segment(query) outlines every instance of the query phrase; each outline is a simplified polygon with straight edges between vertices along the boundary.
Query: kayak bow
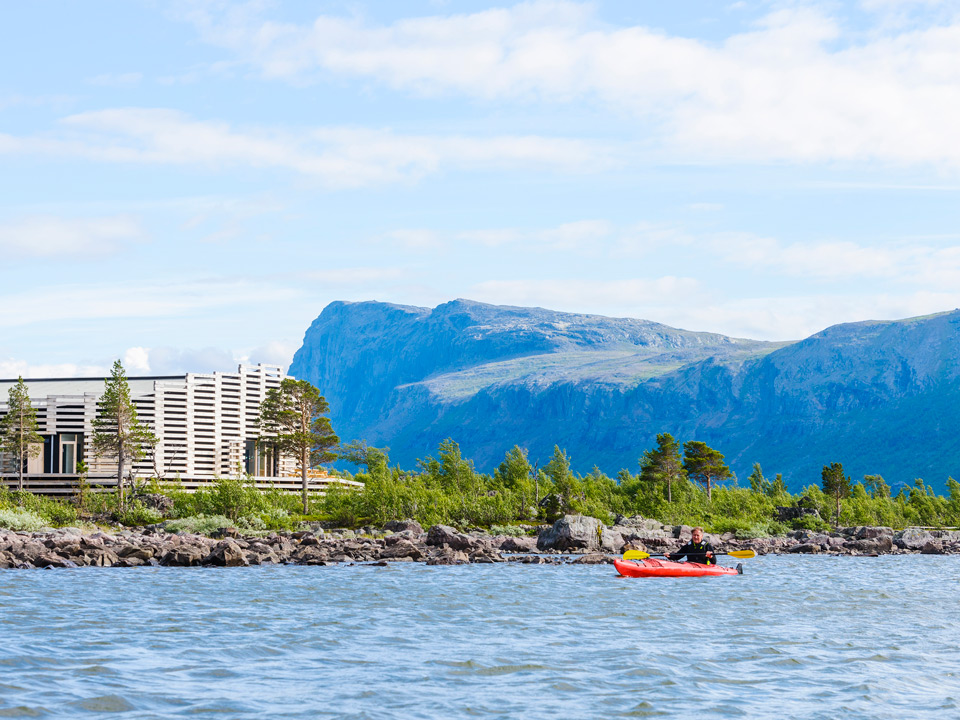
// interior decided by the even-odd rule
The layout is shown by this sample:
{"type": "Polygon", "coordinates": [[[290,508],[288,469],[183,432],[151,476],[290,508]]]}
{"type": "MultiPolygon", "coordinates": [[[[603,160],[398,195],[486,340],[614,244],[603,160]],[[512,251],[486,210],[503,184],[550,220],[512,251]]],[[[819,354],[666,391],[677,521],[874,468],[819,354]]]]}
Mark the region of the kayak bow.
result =
{"type": "Polygon", "coordinates": [[[666,560],[659,560],[650,558],[641,560],[614,560],[615,567],[620,574],[627,577],[691,577],[732,575],[743,574],[740,565],[736,568],[688,562],[677,562],[666,560]]]}

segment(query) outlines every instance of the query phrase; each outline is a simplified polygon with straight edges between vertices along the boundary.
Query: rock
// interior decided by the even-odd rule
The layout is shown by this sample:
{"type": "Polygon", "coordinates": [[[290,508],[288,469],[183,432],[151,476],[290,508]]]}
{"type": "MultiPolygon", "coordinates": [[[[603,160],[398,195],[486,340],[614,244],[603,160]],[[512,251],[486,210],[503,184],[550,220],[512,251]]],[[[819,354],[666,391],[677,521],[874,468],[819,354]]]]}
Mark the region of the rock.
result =
{"type": "Polygon", "coordinates": [[[383,529],[388,532],[395,533],[408,531],[416,535],[421,535],[424,531],[419,523],[412,519],[405,519],[407,520],[390,521],[384,524],[383,529]]]}
{"type": "Polygon", "coordinates": [[[537,538],[531,537],[521,537],[505,536],[499,544],[499,548],[501,552],[535,552],[537,548],[537,538]]]}
{"type": "Polygon", "coordinates": [[[786,549],[788,553],[818,553],[822,550],[820,544],[808,543],[802,543],[786,549]]]}
{"type": "Polygon", "coordinates": [[[228,538],[220,541],[213,548],[210,553],[201,560],[201,565],[209,565],[225,567],[247,566],[248,562],[242,548],[233,540],[228,538]]]}
{"type": "Polygon", "coordinates": [[[160,560],[160,564],[166,566],[196,566],[200,564],[205,555],[204,551],[199,547],[192,545],[182,545],[166,552],[160,560]]]}
{"type": "Polygon", "coordinates": [[[927,542],[922,546],[921,551],[922,554],[943,554],[944,550],[941,541],[937,539],[934,539],[927,542]]]}
{"type": "Polygon", "coordinates": [[[599,553],[590,553],[581,556],[572,561],[572,564],[588,564],[592,565],[601,564],[612,564],[614,559],[609,556],[599,553]]]}
{"type": "Polygon", "coordinates": [[[149,493],[135,495],[134,499],[139,500],[148,508],[154,509],[158,511],[164,516],[170,516],[174,508],[174,499],[163,494],[149,493]]]}
{"type": "Polygon", "coordinates": [[[858,539],[874,539],[889,536],[892,544],[893,532],[892,528],[881,526],[862,526],[855,529],[855,537],[858,539]]]}
{"type": "Polygon", "coordinates": [[[83,551],[83,556],[85,560],[84,564],[99,567],[111,567],[117,564],[120,559],[118,555],[111,550],[106,548],[90,548],[83,551]]]}
{"type": "Polygon", "coordinates": [[[465,564],[469,562],[467,554],[460,550],[456,550],[448,546],[446,546],[431,554],[427,560],[427,565],[448,565],[465,564]]]}
{"type": "Polygon", "coordinates": [[[428,530],[427,535],[426,544],[433,546],[447,546],[455,550],[466,550],[473,549],[477,544],[475,540],[469,536],[460,533],[451,527],[443,525],[434,525],[428,530]]]}
{"type": "Polygon", "coordinates": [[[909,550],[921,550],[928,543],[934,540],[933,535],[927,531],[917,528],[909,527],[894,534],[894,541],[897,546],[909,550]]]}
{"type": "Polygon", "coordinates": [[[690,541],[692,537],[692,526],[682,525],[673,526],[673,537],[685,542],[690,541]]]}
{"type": "Polygon", "coordinates": [[[425,556],[424,550],[406,539],[401,541],[385,547],[380,553],[380,559],[386,560],[404,558],[409,558],[413,560],[422,560],[425,556]]]}
{"type": "Polygon", "coordinates": [[[598,550],[603,547],[612,551],[618,551],[624,544],[620,533],[613,532],[604,527],[598,519],[581,515],[567,515],[555,522],[551,528],[541,533],[537,540],[537,549],[542,550],[558,550],[562,551],[577,550],[598,550]]]}

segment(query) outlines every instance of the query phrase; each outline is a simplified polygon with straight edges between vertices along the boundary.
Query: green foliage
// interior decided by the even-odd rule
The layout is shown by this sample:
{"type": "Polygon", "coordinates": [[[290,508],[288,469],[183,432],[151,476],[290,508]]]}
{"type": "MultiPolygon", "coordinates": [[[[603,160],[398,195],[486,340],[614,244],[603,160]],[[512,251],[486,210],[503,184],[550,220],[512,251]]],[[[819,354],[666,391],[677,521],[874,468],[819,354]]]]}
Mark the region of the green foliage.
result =
{"type": "Polygon", "coordinates": [[[31,403],[27,387],[21,375],[16,384],[8,389],[7,412],[0,420],[0,453],[8,454],[16,470],[18,477],[18,490],[23,490],[24,465],[28,458],[38,456],[42,451],[43,438],[38,433],[37,411],[31,403]]]}
{"type": "Polygon", "coordinates": [[[835,523],[839,524],[842,506],[841,505],[842,500],[850,495],[851,489],[851,481],[849,477],[845,475],[842,464],[838,462],[832,462],[830,465],[824,466],[822,470],[822,489],[824,494],[830,496],[835,503],[835,514],[834,512],[835,523]]]}
{"type": "Polygon", "coordinates": [[[325,415],[329,410],[329,405],[317,388],[307,381],[287,378],[282,381],[280,387],[269,390],[261,406],[260,427],[265,436],[263,443],[273,447],[280,453],[294,458],[303,480],[301,497],[303,513],[308,513],[309,505],[307,478],[308,470],[316,465],[331,462],[339,456],[333,451],[339,445],[339,438],[333,431],[330,420],[325,415]]]}
{"type": "Polygon", "coordinates": [[[682,479],[687,475],[681,460],[678,443],[669,433],[657,434],[657,447],[645,452],[640,462],[641,469],[640,480],[649,483],[662,483],[666,485],[666,492],[667,502],[672,502],[672,489],[674,482],[682,479]]]}
{"type": "Polygon", "coordinates": [[[124,469],[127,462],[135,462],[143,458],[145,453],[145,446],[155,444],[156,439],[147,426],[139,421],[136,409],[132,400],[130,387],[121,362],[117,359],[113,366],[110,377],[106,379],[104,393],[98,400],[97,415],[93,422],[92,445],[96,456],[116,457],[118,466],[117,473],[117,482],[120,509],[124,510],[124,469]]]}
{"type": "Polygon", "coordinates": [[[162,514],[157,510],[147,507],[141,500],[136,500],[126,505],[124,510],[117,515],[117,521],[126,526],[144,526],[159,523],[163,518],[162,514]]]}
{"type": "Polygon", "coordinates": [[[712,490],[714,485],[732,476],[731,471],[724,461],[724,455],[700,441],[690,441],[683,444],[684,454],[683,467],[689,478],[697,480],[706,488],[708,497],[712,495],[712,490]]]}
{"type": "Polygon", "coordinates": [[[164,528],[167,532],[174,533],[182,532],[192,534],[196,534],[209,535],[214,532],[223,528],[234,526],[235,524],[232,520],[224,516],[220,515],[207,516],[202,514],[168,521],[164,523],[164,528]]]}
{"type": "Polygon", "coordinates": [[[50,525],[45,518],[33,511],[22,508],[0,507],[0,528],[24,532],[36,532],[50,525]]]}

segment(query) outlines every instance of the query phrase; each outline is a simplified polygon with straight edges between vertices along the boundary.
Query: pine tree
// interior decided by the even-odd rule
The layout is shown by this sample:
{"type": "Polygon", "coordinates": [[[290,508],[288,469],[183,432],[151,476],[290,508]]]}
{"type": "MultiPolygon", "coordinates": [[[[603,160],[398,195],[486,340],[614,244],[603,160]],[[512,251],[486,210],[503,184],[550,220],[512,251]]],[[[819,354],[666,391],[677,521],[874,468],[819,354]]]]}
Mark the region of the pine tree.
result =
{"type": "Polygon", "coordinates": [[[339,438],[333,431],[330,420],[325,415],[329,410],[329,405],[316,387],[304,380],[283,379],[279,388],[270,389],[261,405],[260,428],[266,436],[261,442],[274,446],[279,453],[293,457],[301,474],[303,512],[308,514],[308,472],[315,465],[330,462],[338,458],[334,450],[339,444],[339,438]]]}
{"type": "Polygon", "coordinates": [[[845,475],[842,464],[838,462],[833,462],[829,465],[822,468],[822,489],[825,494],[831,497],[835,500],[835,524],[838,526],[841,509],[841,500],[849,496],[851,491],[851,481],[850,477],[845,475]]]}
{"type": "Polygon", "coordinates": [[[8,403],[7,413],[0,421],[0,450],[10,455],[17,469],[18,481],[18,489],[21,493],[24,488],[23,480],[24,466],[28,458],[38,456],[42,451],[43,437],[39,435],[36,409],[31,405],[28,389],[22,377],[18,377],[18,382],[8,390],[8,403]]]}
{"type": "Polygon", "coordinates": [[[124,470],[127,462],[133,463],[144,458],[145,447],[155,440],[149,428],[138,420],[136,408],[131,398],[131,391],[122,363],[118,359],[114,364],[109,378],[105,379],[105,391],[98,401],[97,415],[93,422],[94,433],[92,443],[95,454],[99,457],[104,455],[117,458],[117,484],[119,496],[119,507],[122,512],[125,508],[124,481],[124,470]]]}
{"type": "Polygon", "coordinates": [[[690,441],[683,444],[684,456],[683,466],[689,477],[696,479],[704,485],[709,499],[712,499],[712,485],[717,482],[730,477],[732,473],[724,461],[724,456],[718,451],[711,448],[701,441],[690,441]]]}
{"type": "Polygon", "coordinates": [[[667,482],[667,500],[672,504],[672,484],[685,476],[679,450],[679,444],[670,433],[657,434],[657,448],[646,451],[640,461],[641,468],[640,479],[646,482],[667,482]]]}

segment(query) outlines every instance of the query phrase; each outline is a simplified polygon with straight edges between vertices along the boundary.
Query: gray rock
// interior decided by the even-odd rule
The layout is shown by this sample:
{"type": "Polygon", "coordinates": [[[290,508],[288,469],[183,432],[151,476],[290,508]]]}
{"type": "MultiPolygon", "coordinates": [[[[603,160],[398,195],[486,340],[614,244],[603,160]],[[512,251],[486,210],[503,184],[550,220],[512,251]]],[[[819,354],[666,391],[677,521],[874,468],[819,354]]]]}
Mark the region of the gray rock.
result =
{"type": "Polygon", "coordinates": [[[390,521],[384,524],[383,528],[385,531],[395,533],[408,531],[415,535],[421,535],[424,531],[419,523],[412,519],[405,519],[407,520],[390,521]]]}
{"type": "Polygon", "coordinates": [[[913,527],[909,527],[894,534],[894,541],[897,546],[909,550],[920,550],[928,543],[934,540],[933,535],[928,531],[913,527]]]}
{"type": "Polygon", "coordinates": [[[434,525],[428,530],[427,535],[426,544],[432,546],[447,546],[455,550],[468,550],[473,549],[477,546],[477,542],[469,536],[459,532],[451,527],[443,525],[434,525]]]}
{"type": "Polygon", "coordinates": [[[555,522],[553,526],[539,535],[536,546],[540,550],[558,550],[562,551],[581,550],[595,550],[605,549],[615,552],[623,547],[624,541],[620,534],[605,527],[598,519],[581,515],[567,515],[555,522]]]}
{"type": "Polygon", "coordinates": [[[939,539],[932,539],[924,544],[921,549],[921,554],[944,554],[944,549],[942,543],[939,539]]]}

